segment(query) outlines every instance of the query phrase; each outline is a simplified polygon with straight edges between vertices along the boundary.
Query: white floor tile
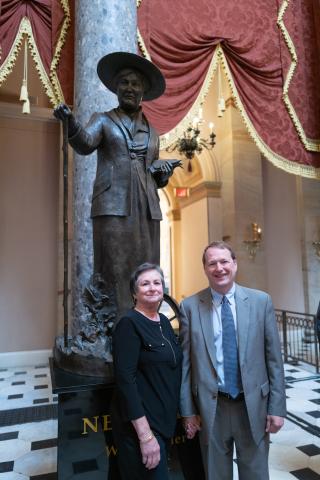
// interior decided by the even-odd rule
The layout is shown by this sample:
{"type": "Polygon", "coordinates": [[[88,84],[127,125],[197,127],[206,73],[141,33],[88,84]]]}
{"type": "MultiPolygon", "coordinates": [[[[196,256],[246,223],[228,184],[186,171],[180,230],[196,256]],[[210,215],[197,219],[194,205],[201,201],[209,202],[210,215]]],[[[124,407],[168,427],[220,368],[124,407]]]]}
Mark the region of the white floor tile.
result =
{"type": "Polygon", "coordinates": [[[29,476],[42,475],[46,473],[51,473],[56,471],[57,457],[57,447],[31,451],[16,460],[14,466],[14,471],[29,476]]]}
{"type": "Polygon", "coordinates": [[[316,455],[312,457],[310,457],[309,468],[310,468],[320,475],[320,455],[316,455]]]}
{"type": "Polygon", "coordinates": [[[277,470],[270,468],[269,470],[270,476],[270,480],[296,480],[296,477],[287,472],[277,470]]]}
{"type": "Polygon", "coordinates": [[[57,420],[46,420],[48,421],[37,422],[25,424],[20,426],[19,431],[19,439],[27,440],[32,442],[37,441],[55,438],[57,438],[58,424],[57,420]]]}
{"type": "Polygon", "coordinates": [[[14,472],[7,472],[5,473],[0,473],[0,480],[29,480],[29,476],[27,476],[14,472]]]}
{"type": "Polygon", "coordinates": [[[17,439],[10,440],[0,441],[0,462],[12,461],[17,459],[30,451],[31,446],[31,442],[23,440],[17,439]]]}
{"type": "Polygon", "coordinates": [[[294,449],[289,446],[281,445],[277,445],[277,448],[270,448],[269,463],[270,467],[276,470],[288,472],[299,469],[307,468],[309,463],[309,458],[307,455],[296,449],[294,449]]]}

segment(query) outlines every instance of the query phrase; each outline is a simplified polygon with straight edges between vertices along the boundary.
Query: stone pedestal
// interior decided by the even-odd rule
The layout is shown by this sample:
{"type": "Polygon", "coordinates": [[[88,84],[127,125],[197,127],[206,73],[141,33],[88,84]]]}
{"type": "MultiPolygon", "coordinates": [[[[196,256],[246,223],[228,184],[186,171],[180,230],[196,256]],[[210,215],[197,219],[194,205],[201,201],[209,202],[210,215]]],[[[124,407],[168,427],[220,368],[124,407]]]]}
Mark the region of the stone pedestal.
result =
{"type": "MultiPolygon", "coordinates": [[[[113,383],[104,383],[101,379],[93,377],[87,377],[69,373],[56,367],[52,358],[50,364],[53,393],[58,394],[58,480],[120,480],[116,459],[117,450],[113,442],[110,409],[110,404],[114,387],[113,383]]],[[[197,438],[191,441],[187,440],[179,420],[176,431],[171,441],[169,456],[170,480],[204,480],[204,476],[199,445],[197,438]]]]}

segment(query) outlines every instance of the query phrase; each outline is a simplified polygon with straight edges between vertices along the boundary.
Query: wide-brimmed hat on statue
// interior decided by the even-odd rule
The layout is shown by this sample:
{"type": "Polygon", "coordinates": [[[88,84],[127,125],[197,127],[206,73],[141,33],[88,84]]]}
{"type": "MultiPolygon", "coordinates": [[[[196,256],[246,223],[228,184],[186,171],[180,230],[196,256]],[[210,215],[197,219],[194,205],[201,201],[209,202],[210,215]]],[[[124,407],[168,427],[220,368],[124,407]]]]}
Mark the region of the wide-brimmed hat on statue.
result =
{"type": "Polygon", "coordinates": [[[156,99],[164,93],[166,84],[162,73],[152,62],[136,54],[125,52],[115,52],[102,57],[99,61],[97,67],[97,72],[100,79],[105,86],[114,93],[116,93],[116,83],[115,81],[118,73],[124,69],[133,69],[141,73],[147,80],[148,85],[147,85],[143,95],[143,100],[146,101],[156,99]]]}

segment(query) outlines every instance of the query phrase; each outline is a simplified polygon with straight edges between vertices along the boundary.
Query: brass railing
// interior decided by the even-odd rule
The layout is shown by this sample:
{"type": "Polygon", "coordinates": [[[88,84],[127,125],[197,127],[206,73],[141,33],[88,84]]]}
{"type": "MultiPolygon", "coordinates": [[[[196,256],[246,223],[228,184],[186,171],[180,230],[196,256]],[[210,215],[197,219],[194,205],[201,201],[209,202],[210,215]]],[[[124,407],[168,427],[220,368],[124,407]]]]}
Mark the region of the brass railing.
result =
{"type": "Polygon", "coordinates": [[[281,310],[275,310],[284,361],[288,363],[296,364],[299,362],[303,362],[311,365],[315,367],[317,373],[319,373],[320,368],[319,363],[319,346],[317,336],[315,315],[301,313],[281,310]]]}

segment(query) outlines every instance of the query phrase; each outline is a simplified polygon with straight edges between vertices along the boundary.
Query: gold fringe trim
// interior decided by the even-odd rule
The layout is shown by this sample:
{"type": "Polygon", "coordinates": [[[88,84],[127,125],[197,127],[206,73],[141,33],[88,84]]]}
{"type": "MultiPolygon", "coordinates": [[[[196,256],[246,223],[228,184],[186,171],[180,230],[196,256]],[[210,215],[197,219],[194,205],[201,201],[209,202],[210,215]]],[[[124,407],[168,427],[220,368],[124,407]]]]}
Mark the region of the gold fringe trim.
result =
{"type": "Polygon", "coordinates": [[[139,46],[144,57],[150,61],[152,61],[148,51],[146,47],[142,36],[137,26],[137,38],[138,46],[139,46]]]}
{"type": "Polygon", "coordinates": [[[51,64],[50,69],[50,77],[53,87],[55,91],[56,97],[58,99],[58,103],[65,102],[64,97],[57,73],[57,68],[60,60],[62,49],[66,41],[67,33],[71,23],[71,16],[70,11],[69,4],[68,0],[60,0],[61,5],[64,12],[64,17],[63,24],[61,29],[56,47],[51,64]]]}
{"type": "Polygon", "coordinates": [[[284,23],[284,16],[291,0],[284,0],[279,10],[277,24],[283,36],[291,56],[291,63],[283,87],[283,100],[300,138],[303,144],[308,151],[320,152],[320,139],[311,139],[306,136],[304,129],[292,104],[289,97],[289,87],[296,69],[298,61],[297,55],[294,44],[284,23]]]}
{"type": "MultiPolygon", "coordinates": [[[[218,63],[220,62],[226,75],[230,89],[234,98],[235,104],[239,111],[250,136],[262,154],[275,166],[287,172],[307,178],[320,179],[320,168],[316,168],[308,165],[302,165],[281,156],[272,151],[259,136],[245,110],[235,85],[224,54],[220,44],[218,44],[216,48],[203,86],[193,106],[181,122],[172,130],[166,134],[160,137],[160,149],[164,149],[183,135],[183,133],[189,125],[192,119],[198,111],[206,96],[213,79],[214,74],[217,68],[218,63]]],[[[146,58],[151,59],[143,40],[138,30],[138,42],[142,52],[146,58]]],[[[291,78],[295,67],[293,65],[291,69],[291,78]]],[[[287,4],[287,0],[283,1],[287,4]]]]}
{"type": "Polygon", "coordinates": [[[274,165],[289,173],[309,178],[316,178],[320,179],[320,168],[316,168],[308,165],[303,165],[287,159],[277,154],[270,149],[261,138],[256,131],[252,123],[245,110],[232,77],[229,67],[222,49],[219,45],[219,48],[218,56],[226,75],[235,103],[235,105],[238,109],[250,136],[262,154],[274,165]]]}
{"type": "Polygon", "coordinates": [[[71,18],[69,4],[68,0],[60,0],[61,5],[65,15],[53,57],[50,67],[50,72],[48,76],[42,62],[33,34],[31,25],[29,20],[26,16],[21,20],[17,34],[7,57],[0,70],[0,85],[5,81],[13,69],[19,53],[24,37],[27,36],[29,49],[45,91],[53,106],[55,106],[59,103],[64,102],[64,97],[60,83],[56,71],[61,55],[62,49],[65,43],[68,29],[69,29],[71,22],[71,18]]]}
{"type": "Polygon", "coordinates": [[[53,104],[57,104],[57,99],[48,76],[42,63],[41,58],[34,39],[31,25],[29,20],[27,17],[23,17],[20,23],[18,31],[8,56],[1,68],[0,75],[0,86],[3,82],[12,71],[22,44],[24,35],[29,39],[27,40],[31,55],[35,63],[36,68],[47,95],[53,104]]]}
{"type": "Polygon", "coordinates": [[[208,70],[205,80],[201,89],[194,103],[191,108],[186,115],[175,128],[160,137],[160,149],[164,149],[173,143],[182,136],[184,131],[188,128],[194,117],[198,116],[198,112],[204,101],[209,91],[210,86],[212,82],[214,75],[218,65],[218,46],[215,51],[208,70]]]}

